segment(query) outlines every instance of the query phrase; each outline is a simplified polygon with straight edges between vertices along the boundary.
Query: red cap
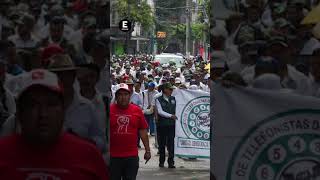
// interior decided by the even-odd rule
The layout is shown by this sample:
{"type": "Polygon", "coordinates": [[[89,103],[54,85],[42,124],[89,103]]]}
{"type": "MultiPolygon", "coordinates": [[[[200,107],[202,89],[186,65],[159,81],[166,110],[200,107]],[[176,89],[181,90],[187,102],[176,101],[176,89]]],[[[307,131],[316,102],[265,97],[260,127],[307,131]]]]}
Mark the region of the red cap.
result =
{"type": "Polygon", "coordinates": [[[154,66],[158,67],[160,64],[161,63],[157,61],[153,63],[154,65],[154,66]]]}
{"type": "Polygon", "coordinates": [[[46,64],[47,60],[54,55],[60,54],[64,54],[65,52],[63,48],[57,44],[50,44],[42,51],[41,58],[42,62],[46,64]]]}
{"type": "Polygon", "coordinates": [[[123,80],[125,81],[129,79],[129,76],[125,74],[124,76],[123,74],[123,80]]]}

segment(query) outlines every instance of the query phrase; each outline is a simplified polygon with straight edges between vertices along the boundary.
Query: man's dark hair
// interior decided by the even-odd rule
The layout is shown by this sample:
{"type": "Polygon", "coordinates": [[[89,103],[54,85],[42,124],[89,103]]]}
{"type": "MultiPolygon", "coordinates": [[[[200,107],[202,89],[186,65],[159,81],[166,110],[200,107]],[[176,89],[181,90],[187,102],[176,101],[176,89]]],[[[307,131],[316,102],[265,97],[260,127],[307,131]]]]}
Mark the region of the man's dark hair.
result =
{"type": "Polygon", "coordinates": [[[163,84],[162,84],[158,86],[158,91],[161,92],[162,92],[164,88],[163,89],[163,84]]]}
{"type": "Polygon", "coordinates": [[[318,48],[314,50],[312,54],[312,56],[320,56],[320,48],[318,48]]]}
{"type": "Polygon", "coordinates": [[[136,72],[136,79],[139,79],[141,76],[142,75],[141,72],[137,71],[139,72],[136,72]]]}
{"type": "Polygon", "coordinates": [[[52,25],[61,25],[66,23],[66,21],[63,16],[54,16],[50,18],[49,24],[52,25]]]}

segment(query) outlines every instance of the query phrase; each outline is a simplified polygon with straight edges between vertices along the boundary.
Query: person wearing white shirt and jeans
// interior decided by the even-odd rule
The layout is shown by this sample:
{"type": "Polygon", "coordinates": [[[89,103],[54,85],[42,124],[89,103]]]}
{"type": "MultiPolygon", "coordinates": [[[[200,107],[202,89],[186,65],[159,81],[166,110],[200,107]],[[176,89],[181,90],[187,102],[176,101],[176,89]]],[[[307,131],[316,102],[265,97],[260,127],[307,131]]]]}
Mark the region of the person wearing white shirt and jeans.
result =
{"type": "Polygon", "coordinates": [[[154,82],[150,82],[149,84],[148,82],[148,89],[143,92],[143,111],[146,119],[149,126],[149,132],[151,136],[154,136],[155,134],[155,130],[154,113],[154,109],[155,101],[154,96],[159,92],[155,90],[155,84],[154,82]]]}

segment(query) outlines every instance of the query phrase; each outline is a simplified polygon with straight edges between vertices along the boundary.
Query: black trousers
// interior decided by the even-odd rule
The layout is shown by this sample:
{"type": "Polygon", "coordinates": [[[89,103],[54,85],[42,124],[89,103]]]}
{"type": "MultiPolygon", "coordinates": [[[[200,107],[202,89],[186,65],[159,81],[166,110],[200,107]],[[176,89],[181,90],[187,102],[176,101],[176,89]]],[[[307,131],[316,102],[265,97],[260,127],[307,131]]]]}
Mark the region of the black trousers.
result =
{"type": "Polygon", "coordinates": [[[139,162],[139,158],[138,156],[136,157],[119,158],[115,158],[111,157],[110,160],[110,180],[136,180],[137,172],[138,174],[139,162]]]}
{"type": "Polygon", "coordinates": [[[170,165],[174,165],[174,145],[175,131],[175,127],[174,125],[172,126],[157,126],[159,147],[159,154],[160,152],[159,162],[160,164],[164,164],[165,160],[165,148],[167,145],[168,155],[168,164],[170,165]]]}
{"type": "Polygon", "coordinates": [[[137,136],[138,136],[137,141],[137,145],[138,147],[141,146],[140,143],[140,138],[141,140],[139,131],[138,129],[137,136]]]}

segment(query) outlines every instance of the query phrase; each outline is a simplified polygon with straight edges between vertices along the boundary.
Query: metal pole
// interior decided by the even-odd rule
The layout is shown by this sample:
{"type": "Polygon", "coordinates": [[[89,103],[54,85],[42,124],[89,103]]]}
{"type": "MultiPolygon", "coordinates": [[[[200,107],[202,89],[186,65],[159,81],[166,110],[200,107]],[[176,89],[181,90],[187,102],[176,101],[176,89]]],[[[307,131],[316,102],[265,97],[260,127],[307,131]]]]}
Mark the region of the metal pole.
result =
{"type": "Polygon", "coordinates": [[[189,58],[190,56],[190,40],[191,42],[190,35],[190,13],[191,15],[190,8],[191,10],[190,5],[190,1],[188,0],[186,0],[186,7],[187,5],[186,14],[186,18],[187,16],[186,21],[186,57],[189,58]]]}
{"type": "Polygon", "coordinates": [[[140,52],[140,44],[139,39],[140,35],[138,36],[137,36],[136,49],[137,52],[140,52]]]}
{"type": "MultiPolygon", "coordinates": [[[[126,33],[125,46],[125,53],[128,54],[129,46],[129,40],[131,31],[129,31],[126,33]]],[[[130,16],[130,9],[129,0],[127,0],[127,18],[131,17],[130,16]]]]}

